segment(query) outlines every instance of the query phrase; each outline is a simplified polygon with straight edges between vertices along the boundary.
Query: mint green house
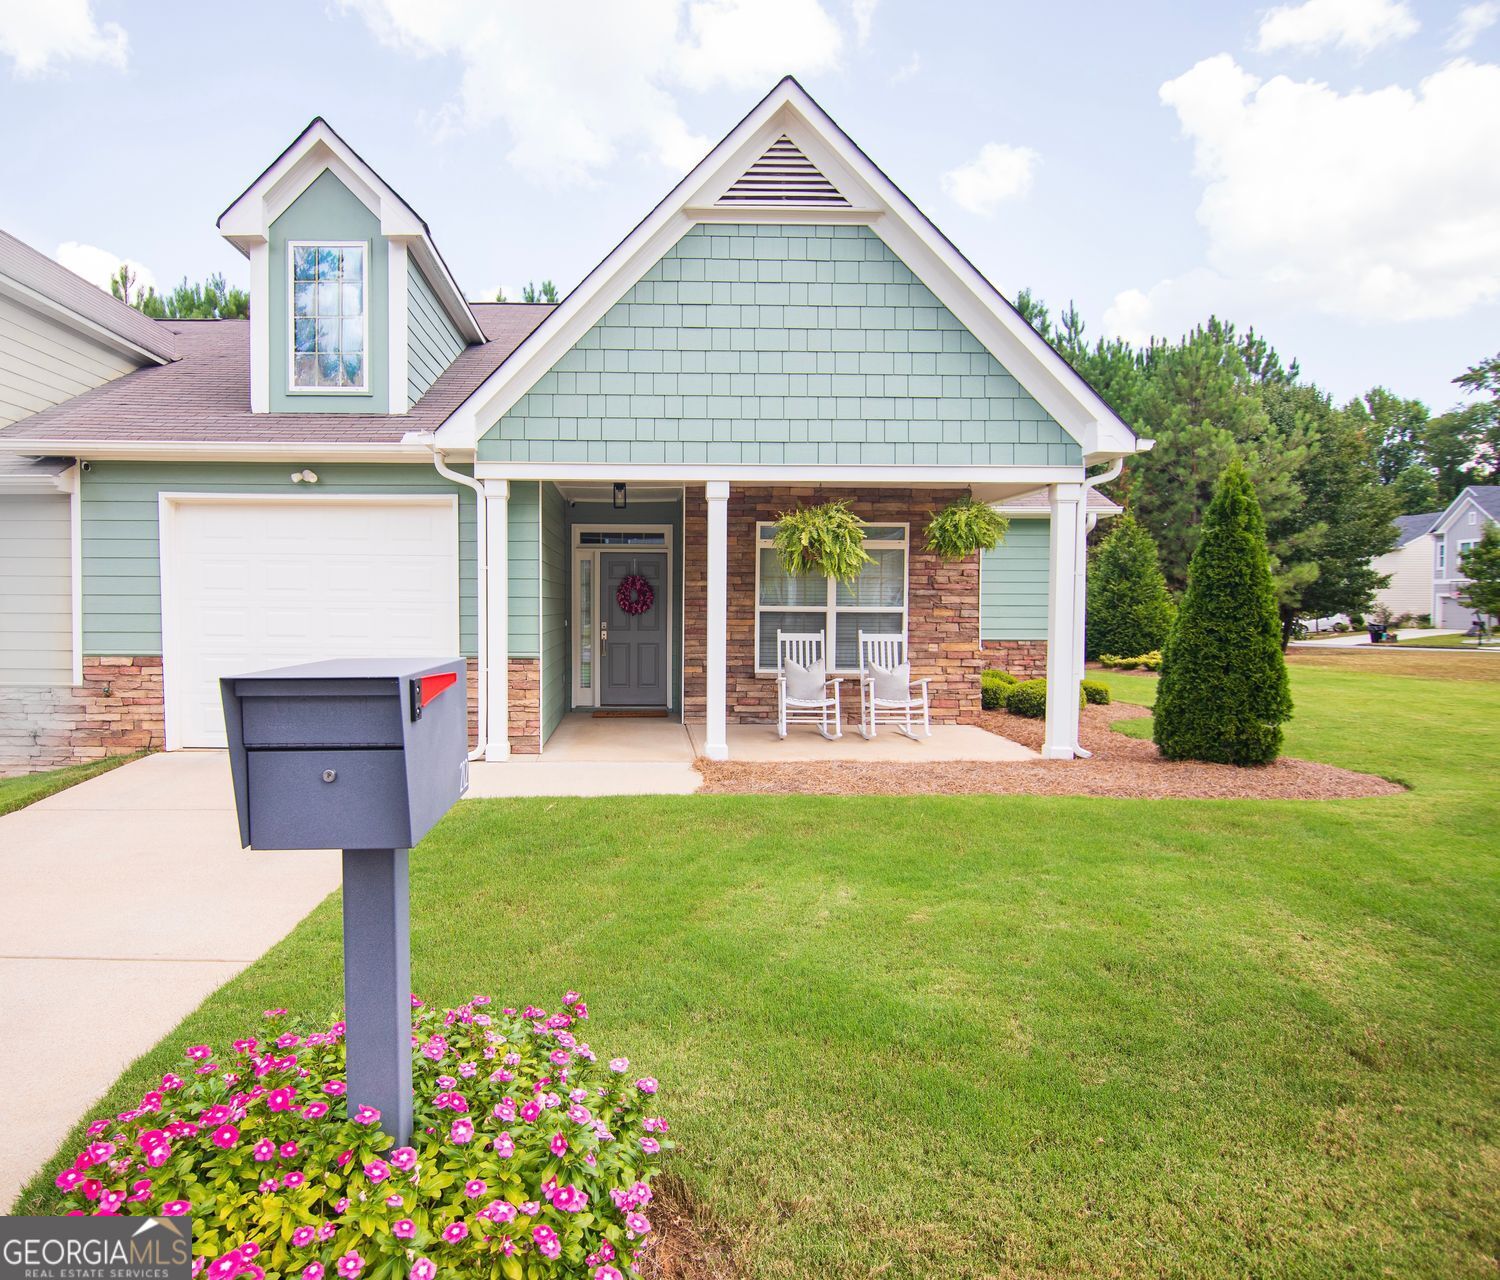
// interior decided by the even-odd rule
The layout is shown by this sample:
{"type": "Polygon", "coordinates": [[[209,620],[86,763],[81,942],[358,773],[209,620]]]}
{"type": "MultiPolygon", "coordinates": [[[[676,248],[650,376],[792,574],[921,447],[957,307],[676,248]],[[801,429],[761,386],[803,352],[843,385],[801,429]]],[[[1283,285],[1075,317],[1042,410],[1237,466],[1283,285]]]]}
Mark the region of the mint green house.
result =
{"type": "MultiPolygon", "coordinates": [[[[979,670],[993,664],[1050,678],[1045,756],[1067,759],[1077,751],[1077,682],[1081,673],[1083,537],[1090,522],[1117,509],[1095,490],[1143,447],[1123,422],[791,79],[779,83],[559,305],[468,302],[415,210],[321,119],[317,119],[220,216],[219,229],[249,260],[252,303],[249,321],[160,321],[174,358],[142,364],[0,428],[0,519],[11,496],[42,494],[35,467],[69,478],[46,489],[58,510],[37,537],[72,585],[68,625],[54,618],[25,671],[56,671],[50,684],[0,666],[0,712],[18,706],[77,756],[134,746],[205,747],[223,743],[215,682],[223,671],[343,654],[463,653],[469,658],[476,756],[539,752],[569,714],[652,713],[699,724],[704,755],[727,756],[727,725],[776,718],[777,631],[823,633],[830,670],[853,675],[860,633],[901,636],[914,676],[929,679],[934,720],[962,721],[978,710],[979,670]],[[864,518],[871,564],[856,586],[782,572],[768,540],[781,511],[842,497],[864,518]],[[969,494],[1010,514],[1010,534],[998,550],[952,565],[927,552],[923,531],[932,511],[969,494]]],[[[6,589],[27,591],[23,565],[6,589]]]]}

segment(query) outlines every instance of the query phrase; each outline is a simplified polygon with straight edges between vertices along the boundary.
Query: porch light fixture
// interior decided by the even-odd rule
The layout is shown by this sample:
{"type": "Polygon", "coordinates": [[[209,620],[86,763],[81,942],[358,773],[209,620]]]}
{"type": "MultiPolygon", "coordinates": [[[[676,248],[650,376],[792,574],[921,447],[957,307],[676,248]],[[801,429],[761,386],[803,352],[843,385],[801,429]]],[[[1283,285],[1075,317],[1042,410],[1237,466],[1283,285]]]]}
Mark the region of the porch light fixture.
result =
{"type": "Polygon", "coordinates": [[[314,484],[318,482],[318,477],[316,473],[307,469],[301,471],[292,473],[290,478],[293,484],[297,484],[301,483],[314,484]]]}
{"type": "Polygon", "coordinates": [[[618,510],[623,510],[627,508],[627,487],[625,483],[617,482],[612,485],[612,508],[618,510]]]}

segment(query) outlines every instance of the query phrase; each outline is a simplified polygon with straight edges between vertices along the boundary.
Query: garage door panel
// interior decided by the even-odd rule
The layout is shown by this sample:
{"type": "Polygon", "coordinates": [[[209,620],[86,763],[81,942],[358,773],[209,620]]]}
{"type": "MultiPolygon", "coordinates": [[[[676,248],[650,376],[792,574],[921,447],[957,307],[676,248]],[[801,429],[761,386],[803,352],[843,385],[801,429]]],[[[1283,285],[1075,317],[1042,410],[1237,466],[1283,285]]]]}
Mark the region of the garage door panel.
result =
{"type": "Polygon", "coordinates": [[[458,652],[459,641],[456,522],[451,504],[357,503],[312,500],[283,503],[228,502],[180,503],[170,524],[174,591],[166,679],[178,746],[223,746],[224,736],[217,678],[236,671],[337,656],[411,657],[458,652]]]}

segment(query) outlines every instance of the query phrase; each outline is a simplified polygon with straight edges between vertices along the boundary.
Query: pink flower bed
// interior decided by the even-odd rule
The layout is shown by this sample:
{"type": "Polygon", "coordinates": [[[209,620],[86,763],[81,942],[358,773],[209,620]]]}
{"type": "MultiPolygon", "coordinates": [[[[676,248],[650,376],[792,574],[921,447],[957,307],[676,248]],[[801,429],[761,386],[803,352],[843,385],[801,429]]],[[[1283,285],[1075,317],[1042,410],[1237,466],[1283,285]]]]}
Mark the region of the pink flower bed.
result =
{"type": "Polygon", "coordinates": [[[655,1113],[656,1080],[634,1074],[624,1057],[601,1063],[579,1033],[588,1008],[570,991],[559,1013],[531,1007],[490,1012],[487,996],[439,1013],[413,999],[414,1134],[411,1146],[394,1147],[371,1107],[346,1114],[343,1023],[317,1030],[290,1024],[284,1010],[267,1011],[268,1030],[225,1047],[191,1046],[181,1073],[170,1073],[131,1110],[89,1125],[89,1144],[57,1179],[68,1214],[193,1215],[195,1275],[211,1280],[420,1280],[497,1275],[510,1280],[564,1277],[622,1280],[651,1239],[650,1182],[666,1149],[668,1123],[655,1113]]]}

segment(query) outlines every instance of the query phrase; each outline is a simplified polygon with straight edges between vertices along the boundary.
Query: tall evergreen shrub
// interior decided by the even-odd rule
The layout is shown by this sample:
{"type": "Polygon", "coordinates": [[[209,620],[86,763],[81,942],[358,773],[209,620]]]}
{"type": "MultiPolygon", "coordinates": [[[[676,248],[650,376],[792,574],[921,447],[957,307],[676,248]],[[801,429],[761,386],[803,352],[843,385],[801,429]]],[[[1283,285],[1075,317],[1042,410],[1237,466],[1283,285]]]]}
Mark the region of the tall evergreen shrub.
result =
{"type": "Polygon", "coordinates": [[[1190,562],[1186,593],[1163,651],[1154,722],[1154,740],[1165,757],[1242,765],[1268,765],[1280,753],[1283,723],[1293,711],[1280,639],[1280,623],[1268,556],[1264,521],[1253,485],[1237,458],[1226,467],[1203,519],[1200,538],[1190,562]]]}
{"type": "Polygon", "coordinates": [[[1094,554],[1088,576],[1086,655],[1092,661],[1104,653],[1128,657],[1142,655],[1161,649],[1169,633],[1174,609],[1159,562],[1156,545],[1148,532],[1128,512],[1118,517],[1094,554]]]}

